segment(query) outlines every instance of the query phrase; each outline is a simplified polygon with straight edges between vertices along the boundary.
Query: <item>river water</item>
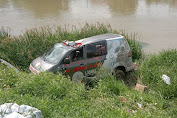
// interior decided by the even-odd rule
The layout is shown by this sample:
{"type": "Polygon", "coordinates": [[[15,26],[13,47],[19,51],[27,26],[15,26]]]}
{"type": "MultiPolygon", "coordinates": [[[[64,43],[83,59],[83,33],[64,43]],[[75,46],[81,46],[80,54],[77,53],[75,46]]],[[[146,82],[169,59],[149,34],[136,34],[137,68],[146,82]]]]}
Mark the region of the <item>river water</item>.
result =
{"type": "Polygon", "coordinates": [[[131,33],[132,32],[138,33],[139,37],[138,41],[142,42],[144,51],[152,53],[164,49],[177,48],[177,0],[0,0],[0,27],[9,27],[13,30],[10,32],[14,35],[18,35],[23,33],[27,29],[43,26],[53,26],[62,25],[60,26],[68,25],[83,26],[86,22],[91,23],[96,23],[98,22],[107,24],[111,24],[112,27],[116,29],[123,29],[127,32],[131,33]]]}

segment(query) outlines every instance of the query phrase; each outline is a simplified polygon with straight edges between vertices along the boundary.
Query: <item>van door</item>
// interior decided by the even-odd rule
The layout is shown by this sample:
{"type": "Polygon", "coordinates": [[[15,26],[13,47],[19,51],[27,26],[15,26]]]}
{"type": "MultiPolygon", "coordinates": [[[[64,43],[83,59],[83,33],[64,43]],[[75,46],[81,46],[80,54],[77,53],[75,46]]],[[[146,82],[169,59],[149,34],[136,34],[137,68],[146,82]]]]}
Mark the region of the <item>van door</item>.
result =
{"type": "Polygon", "coordinates": [[[83,48],[85,47],[80,47],[82,48],[79,48],[75,50],[74,50],[67,54],[65,58],[63,60],[61,66],[62,64],[62,72],[65,76],[69,76],[73,81],[78,82],[82,81],[84,77],[84,74],[85,68],[84,68],[86,61],[84,61],[85,57],[84,56],[84,50],[83,48]]]}
{"type": "Polygon", "coordinates": [[[85,61],[87,62],[86,65],[85,76],[86,76],[90,77],[95,75],[97,70],[101,67],[104,62],[105,58],[106,60],[107,50],[106,41],[102,41],[98,42],[89,44],[86,45],[86,59],[85,61]]]}

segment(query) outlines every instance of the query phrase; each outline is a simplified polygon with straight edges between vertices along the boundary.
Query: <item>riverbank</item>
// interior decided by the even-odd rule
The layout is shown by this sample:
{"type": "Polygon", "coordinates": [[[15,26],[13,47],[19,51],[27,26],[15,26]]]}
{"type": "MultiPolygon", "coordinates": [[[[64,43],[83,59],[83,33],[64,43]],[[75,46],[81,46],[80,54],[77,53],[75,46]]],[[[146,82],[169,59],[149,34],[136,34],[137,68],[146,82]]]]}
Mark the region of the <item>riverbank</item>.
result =
{"type": "Polygon", "coordinates": [[[140,65],[139,69],[131,74],[132,79],[137,79],[137,83],[149,86],[148,89],[145,93],[141,93],[128,86],[122,81],[116,81],[113,76],[105,77],[100,77],[98,82],[94,84],[94,87],[87,90],[83,84],[76,84],[60,75],[56,75],[48,72],[35,75],[26,72],[30,62],[35,58],[39,56],[48,48],[55,43],[64,39],[75,40],[107,32],[118,33],[109,26],[106,26],[102,24],[94,25],[90,25],[86,24],[81,30],[73,29],[73,31],[68,31],[59,27],[53,34],[49,28],[42,28],[25,31],[26,33],[18,37],[13,37],[6,33],[0,36],[0,57],[19,68],[21,70],[18,74],[13,70],[8,68],[1,64],[0,65],[0,104],[11,102],[19,104],[19,105],[24,104],[32,106],[42,111],[43,116],[47,118],[66,117],[82,117],[86,118],[97,117],[123,117],[121,118],[130,117],[177,117],[177,111],[176,109],[177,105],[177,82],[176,78],[177,66],[177,50],[162,51],[158,54],[145,55],[142,53],[141,46],[134,40],[135,36],[130,36],[123,32],[119,32],[124,35],[125,35],[132,49],[133,55],[133,60],[140,65]],[[169,76],[171,81],[171,85],[166,84],[161,77],[164,73],[169,76]]]}

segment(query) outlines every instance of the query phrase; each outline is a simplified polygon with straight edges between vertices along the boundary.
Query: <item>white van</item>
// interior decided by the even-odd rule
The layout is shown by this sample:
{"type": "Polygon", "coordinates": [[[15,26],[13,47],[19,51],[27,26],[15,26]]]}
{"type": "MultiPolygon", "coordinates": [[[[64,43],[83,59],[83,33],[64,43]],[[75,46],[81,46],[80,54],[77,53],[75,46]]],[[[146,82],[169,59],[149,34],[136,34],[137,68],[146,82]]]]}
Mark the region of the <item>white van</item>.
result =
{"type": "Polygon", "coordinates": [[[102,34],[100,35],[94,36],[75,41],[63,41],[62,43],[58,43],[56,44],[51,48],[42,56],[34,60],[33,61],[30,65],[29,69],[35,74],[46,71],[51,71],[55,73],[59,71],[63,73],[64,75],[69,76],[72,80],[77,79],[79,80],[84,77],[90,77],[95,75],[97,69],[99,68],[103,68],[108,69],[110,73],[115,73],[116,77],[119,78],[123,78],[125,77],[125,73],[131,71],[132,69],[132,55],[131,50],[126,40],[122,35],[114,34],[102,34]]]}

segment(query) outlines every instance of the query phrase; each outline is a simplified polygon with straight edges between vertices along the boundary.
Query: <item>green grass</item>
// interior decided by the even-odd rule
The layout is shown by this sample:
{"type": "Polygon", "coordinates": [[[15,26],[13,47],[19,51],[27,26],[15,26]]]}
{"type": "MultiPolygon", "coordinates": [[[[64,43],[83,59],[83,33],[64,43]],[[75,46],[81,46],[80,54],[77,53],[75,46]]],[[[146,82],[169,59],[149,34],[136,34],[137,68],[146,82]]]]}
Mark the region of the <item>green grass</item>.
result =
{"type": "MultiPolygon", "coordinates": [[[[142,57],[142,52],[141,47],[138,42],[135,41],[136,35],[128,35],[124,32],[119,32],[119,34],[123,34],[127,39],[132,50],[134,60],[140,64],[139,70],[131,73],[132,77],[139,78],[138,82],[148,86],[148,91],[144,93],[141,93],[128,86],[122,81],[118,81],[112,76],[99,76],[99,81],[93,85],[95,86],[88,89],[88,87],[81,83],[77,84],[64,77],[60,74],[56,75],[49,72],[41,73],[38,75],[34,75],[25,71],[21,71],[17,73],[13,70],[1,64],[0,65],[0,104],[11,102],[16,103],[20,105],[24,104],[32,106],[42,111],[43,116],[46,118],[71,117],[77,118],[78,117],[86,118],[101,117],[108,117],[112,118],[117,117],[125,118],[130,117],[147,117],[158,118],[177,117],[177,82],[176,78],[177,66],[177,50],[173,50],[163,51],[158,54],[149,55],[142,57]],[[171,80],[171,85],[165,84],[161,78],[162,74],[165,74],[169,76],[171,80]],[[143,104],[143,108],[138,107],[137,103],[143,104]]],[[[118,31],[113,30],[110,26],[106,26],[102,24],[93,25],[87,24],[79,30],[73,27],[72,31],[58,27],[53,31],[47,27],[32,29],[27,31],[22,35],[18,37],[13,37],[4,30],[8,34],[4,35],[1,35],[0,42],[0,57],[15,65],[22,70],[26,70],[33,59],[41,55],[48,48],[57,42],[67,39],[68,40],[76,40],[95,35],[105,33],[118,33],[118,31]]]]}
{"type": "Polygon", "coordinates": [[[40,56],[50,47],[56,43],[60,42],[63,40],[77,40],[96,35],[107,33],[116,33],[124,35],[128,41],[132,49],[133,59],[134,60],[141,58],[142,54],[141,47],[135,40],[133,36],[128,36],[126,33],[117,31],[112,29],[109,25],[105,25],[101,24],[97,23],[99,24],[87,24],[79,29],[73,27],[71,31],[69,31],[65,28],[63,29],[60,27],[56,27],[56,28],[52,30],[51,28],[47,27],[36,28],[28,30],[22,35],[18,37],[13,37],[8,34],[8,30],[6,33],[3,27],[2,30],[4,32],[5,36],[6,37],[0,38],[0,58],[1,58],[9,62],[19,68],[23,70],[28,70],[28,67],[31,62],[36,58],[40,56]]]}
{"type": "Polygon", "coordinates": [[[45,118],[70,117],[82,117],[86,118],[99,117],[119,117],[123,118],[128,117],[172,117],[172,116],[176,117],[176,99],[170,100],[165,99],[158,94],[148,93],[143,94],[134,90],[133,88],[129,88],[121,81],[117,81],[112,76],[100,78],[100,81],[96,84],[94,88],[87,90],[83,84],[77,84],[65,78],[61,74],[57,75],[48,72],[39,74],[39,75],[28,74],[24,72],[16,73],[12,70],[0,64],[0,76],[1,80],[0,95],[0,104],[9,102],[13,102],[19,104],[26,104],[37,108],[41,110],[43,115],[45,118]],[[142,109],[138,107],[137,103],[143,104],[144,108],[142,109]],[[120,100],[122,99],[127,99],[124,101],[120,100]],[[13,82],[8,82],[11,80],[13,82]]]}
{"type": "Polygon", "coordinates": [[[140,77],[142,78],[142,82],[147,85],[159,94],[163,96],[163,98],[168,99],[172,99],[177,97],[177,76],[177,50],[169,50],[167,51],[163,51],[161,52],[157,55],[151,55],[144,60],[141,65],[140,70],[140,77]],[[171,85],[167,85],[162,79],[161,77],[164,73],[165,74],[170,77],[171,83],[171,85]]]}

